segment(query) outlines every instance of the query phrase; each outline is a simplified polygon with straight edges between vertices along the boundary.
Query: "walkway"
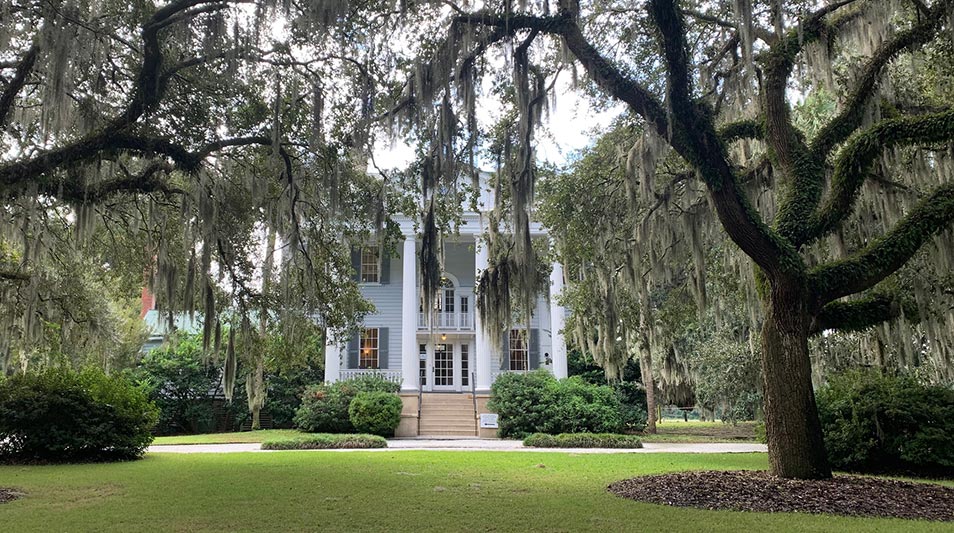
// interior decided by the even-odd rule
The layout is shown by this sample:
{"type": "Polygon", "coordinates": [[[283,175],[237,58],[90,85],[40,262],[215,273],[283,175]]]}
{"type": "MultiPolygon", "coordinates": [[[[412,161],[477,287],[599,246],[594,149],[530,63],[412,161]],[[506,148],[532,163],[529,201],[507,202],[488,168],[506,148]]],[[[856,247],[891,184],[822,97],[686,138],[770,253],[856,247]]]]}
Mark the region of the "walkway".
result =
{"type": "MultiPolygon", "coordinates": [[[[387,448],[363,450],[313,450],[317,451],[368,451],[379,452],[412,450],[451,451],[493,451],[569,453],[582,454],[607,453],[764,453],[768,450],[764,444],[750,443],[644,443],[644,447],[640,449],[557,448],[526,448],[521,441],[513,440],[479,439],[389,439],[387,448]]],[[[241,444],[173,445],[154,445],[149,447],[148,451],[154,453],[224,453],[247,452],[265,452],[259,443],[245,443],[241,444]]]]}

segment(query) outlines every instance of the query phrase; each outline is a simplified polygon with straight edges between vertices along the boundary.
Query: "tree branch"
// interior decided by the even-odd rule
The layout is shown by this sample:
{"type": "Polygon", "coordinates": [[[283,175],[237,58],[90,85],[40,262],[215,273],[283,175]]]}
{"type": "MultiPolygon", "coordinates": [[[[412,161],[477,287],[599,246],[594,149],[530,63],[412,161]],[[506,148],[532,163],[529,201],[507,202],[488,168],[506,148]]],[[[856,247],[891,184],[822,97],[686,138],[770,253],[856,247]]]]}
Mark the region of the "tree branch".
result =
{"type": "Polygon", "coordinates": [[[764,138],[764,123],[760,120],[755,120],[747,119],[727,124],[718,129],[717,134],[724,143],[730,143],[737,140],[746,139],[755,139],[760,140],[764,138]]]}
{"type": "Polygon", "coordinates": [[[649,6],[653,21],[657,28],[668,72],[669,104],[671,111],[671,129],[670,144],[693,167],[698,170],[705,181],[720,220],[732,240],[764,270],[773,278],[801,271],[803,263],[796,250],[767,226],[748,200],[728,162],[724,144],[715,130],[712,117],[692,99],[691,78],[683,20],[674,0],[651,0],[649,6]]]}
{"type": "Polygon", "coordinates": [[[946,17],[944,11],[949,11],[954,4],[952,0],[938,1],[929,15],[924,17],[914,26],[897,34],[894,38],[882,44],[865,65],[858,82],[851,94],[843,111],[823,127],[811,145],[810,149],[817,158],[824,158],[839,144],[849,137],[862,123],[866,106],[874,95],[885,66],[902,52],[915,49],[930,41],[937,33],[946,17]]]}
{"type": "Polygon", "coordinates": [[[863,331],[871,327],[900,316],[903,310],[906,318],[916,318],[916,310],[910,306],[902,306],[895,297],[884,294],[875,294],[856,301],[834,301],[824,306],[815,318],[812,325],[811,334],[816,335],[828,330],[837,330],[842,332],[863,331]]]}
{"type": "MultiPolygon", "coordinates": [[[[739,30],[738,24],[725,20],[713,15],[696,10],[683,8],[681,11],[686,15],[702,21],[711,23],[724,28],[730,29],[739,30]]],[[[754,36],[759,39],[770,45],[777,41],[776,36],[759,26],[753,24],[754,36]]]]}
{"type": "Polygon", "coordinates": [[[38,45],[34,43],[18,63],[13,77],[0,96],[0,130],[4,130],[7,126],[7,122],[12,111],[16,96],[22,89],[25,84],[30,73],[35,65],[39,49],[38,45]]]}
{"type": "Polygon", "coordinates": [[[817,296],[819,305],[823,305],[848,295],[857,293],[871,288],[904,265],[931,237],[947,229],[954,221],[954,183],[949,183],[940,187],[930,196],[921,202],[887,234],[845,260],[815,268],[809,274],[809,285],[817,296]]]}
{"type": "Polygon", "coordinates": [[[921,144],[944,141],[954,138],[954,109],[943,113],[902,118],[882,121],[869,129],[854,135],[839,154],[831,180],[831,189],[824,203],[809,220],[809,233],[816,239],[833,231],[850,212],[862,186],[876,158],[888,147],[921,144]]]}

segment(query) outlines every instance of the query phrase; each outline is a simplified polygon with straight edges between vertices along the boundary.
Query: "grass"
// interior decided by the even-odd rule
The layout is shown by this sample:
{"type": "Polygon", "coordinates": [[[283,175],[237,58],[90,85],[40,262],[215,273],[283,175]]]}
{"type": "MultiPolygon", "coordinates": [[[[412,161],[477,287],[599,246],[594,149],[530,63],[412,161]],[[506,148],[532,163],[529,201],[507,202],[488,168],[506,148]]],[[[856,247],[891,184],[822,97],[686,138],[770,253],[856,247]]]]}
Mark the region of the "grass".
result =
{"type": "Polygon", "coordinates": [[[666,419],[661,423],[657,423],[657,435],[641,434],[640,438],[645,442],[756,442],[754,430],[756,422],[740,422],[735,425],[724,423],[720,421],[713,422],[709,421],[703,422],[691,420],[687,422],[682,420],[666,419]]]}
{"type": "Polygon", "coordinates": [[[280,429],[263,430],[228,433],[219,433],[157,437],[152,444],[157,445],[209,444],[247,443],[258,443],[270,440],[299,437],[304,434],[298,430],[280,429]]]}
{"type": "Polygon", "coordinates": [[[525,531],[818,531],[863,532],[951,531],[950,524],[792,514],[766,514],[695,510],[643,504],[621,499],[605,491],[609,482],[637,475],[692,469],[765,469],[765,454],[704,455],[684,454],[594,454],[478,452],[424,452],[383,450],[379,452],[290,452],[214,454],[148,454],[144,460],[126,463],[59,466],[0,466],[0,486],[11,486],[27,493],[23,499],[0,505],[0,523],[4,531],[264,531],[455,531],[464,530],[525,531]]]}

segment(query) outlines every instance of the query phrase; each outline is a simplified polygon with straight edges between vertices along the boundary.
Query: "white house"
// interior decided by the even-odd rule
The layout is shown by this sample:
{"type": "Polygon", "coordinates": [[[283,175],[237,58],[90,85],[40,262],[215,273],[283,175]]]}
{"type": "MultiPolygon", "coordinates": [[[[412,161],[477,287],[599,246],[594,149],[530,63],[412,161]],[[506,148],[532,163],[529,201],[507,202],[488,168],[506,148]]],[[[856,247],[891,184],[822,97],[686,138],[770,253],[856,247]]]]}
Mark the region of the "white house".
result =
{"type": "MultiPolygon", "coordinates": [[[[476,308],[474,291],[476,278],[487,265],[487,252],[479,237],[486,231],[486,212],[464,212],[459,236],[445,241],[445,267],[433,328],[421,308],[419,264],[420,247],[411,218],[396,218],[405,238],[396,257],[381,257],[377,246],[356,247],[352,253],[352,261],[363,296],[375,305],[376,312],[366,316],[357,334],[351,339],[330,339],[326,349],[326,380],[331,382],[374,372],[401,384],[401,395],[404,405],[398,436],[438,435],[494,436],[496,431],[486,417],[480,422],[494,381],[500,374],[546,368],[559,378],[567,376],[566,348],[563,333],[565,310],[555,302],[563,287],[563,273],[561,264],[552,264],[549,295],[540,295],[526,335],[526,325],[517,325],[505,339],[491,339],[481,326],[481,317],[476,308]]],[[[493,205],[491,189],[483,187],[478,209],[493,205]]],[[[535,237],[547,234],[543,228],[534,223],[530,234],[535,237]]]]}

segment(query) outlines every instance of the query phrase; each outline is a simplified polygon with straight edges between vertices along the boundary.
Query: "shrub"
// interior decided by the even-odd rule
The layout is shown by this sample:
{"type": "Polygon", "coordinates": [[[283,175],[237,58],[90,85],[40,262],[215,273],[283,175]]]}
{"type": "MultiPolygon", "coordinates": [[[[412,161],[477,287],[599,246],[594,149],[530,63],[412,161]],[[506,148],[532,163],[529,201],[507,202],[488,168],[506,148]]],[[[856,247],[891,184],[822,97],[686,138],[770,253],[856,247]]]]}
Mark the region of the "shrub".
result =
{"type": "Polygon", "coordinates": [[[641,440],[637,436],[608,433],[568,433],[556,435],[541,433],[535,433],[524,439],[524,445],[530,447],[563,448],[619,448],[624,449],[642,448],[641,440]]]}
{"type": "Polygon", "coordinates": [[[492,397],[487,407],[499,414],[499,431],[501,436],[522,438],[531,433],[540,432],[553,434],[576,432],[619,432],[623,426],[623,414],[619,395],[608,386],[588,384],[577,376],[558,381],[544,369],[522,374],[505,374],[499,377],[492,387],[492,397]]]}
{"type": "Polygon", "coordinates": [[[498,414],[499,434],[503,437],[521,437],[537,431],[549,417],[547,398],[548,388],[556,381],[551,374],[542,369],[524,374],[506,373],[499,376],[492,386],[492,395],[487,407],[498,414]]]}
{"type": "Polygon", "coordinates": [[[628,431],[638,432],[644,429],[647,422],[646,399],[645,390],[641,384],[634,382],[621,381],[612,385],[620,399],[623,428],[628,431]]]}
{"type": "Polygon", "coordinates": [[[53,462],[123,460],[140,457],[153,439],[151,432],[158,419],[158,409],[148,399],[144,391],[122,377],[109,376],[98,370],[78,372],[65,369],[50,369],[42,372],[15,376],[0,382],[0,458],[15,461],[49,461],[53,462]]]}
{"type": "Polygon", "coordinates": [[[208,363],[202,352],[199,336],[183,336],[149,352],[145,355],[134,373],[135,378],[146,386],[150,398],[161,411],[155,431],[157,435],[206,433],[214,430],[213,394],[221,385],[221,376],[219,368],[208,363]]]}
{"type": "Polygon", "coordinates": [[[402,406],[402,401],[396,394],[385,392],[360,392],[352,400],[348,409],[350,422],[359,433],[368,433],[387,437],[392,436],[400,421],[402,406]]]}
{"type": "Polygon", "coordinates": [[[400,389],[400,385],[377,376],[369,375],[330,384],[315,385],[307,388],[302,398],[302,402],[295,415],[295,424],[301,430],[311,432],[340,433],[353,433],[355,429],[350,420],[349,407],[352,400],[359,392],[378,392],[397,393],[400,389]]]}
{"type": "Polygon", "coordinates": [[[266,440],[261,446],[263,450],[297,450],[320,449],[358,449],[387,448],[387,442],[384,438],[376,435],[358,434],[331,434],[320,433],[305,435],[300,437],[266,440]]]}
{"type": "Polygon", "coordinates": [[[546,418],[543,424],[537,427],[537,431],[552,434],[589,432],[594,433],[620,432],[623,426],[622,407],[619,397],[611,387],[600,385],[591,385],[578,378],[571,377],[563,380],[552,380],[548,388],[546,418]]]}
{"type": "Polygon", "coordinates": [[[910,376],[887,376],[874,371],[854,371],[833,377],[826,386],[817,391],[816,399],[830,462],[834,468],[862,472],[904,471],[933,472],[954,472],[954,394],[954,390],[946,387],[923,385],[910,376]]]}

